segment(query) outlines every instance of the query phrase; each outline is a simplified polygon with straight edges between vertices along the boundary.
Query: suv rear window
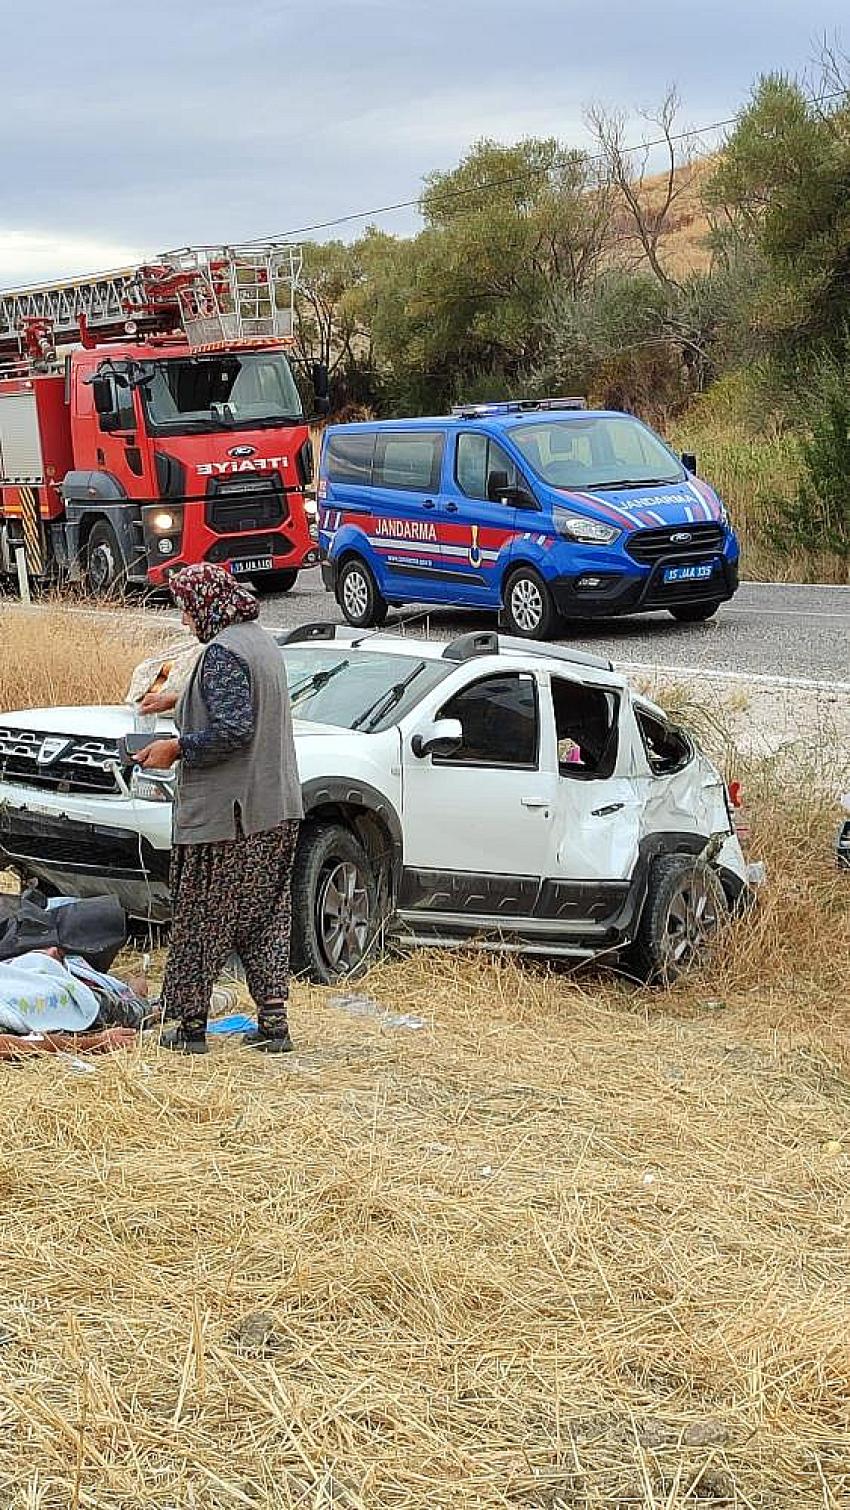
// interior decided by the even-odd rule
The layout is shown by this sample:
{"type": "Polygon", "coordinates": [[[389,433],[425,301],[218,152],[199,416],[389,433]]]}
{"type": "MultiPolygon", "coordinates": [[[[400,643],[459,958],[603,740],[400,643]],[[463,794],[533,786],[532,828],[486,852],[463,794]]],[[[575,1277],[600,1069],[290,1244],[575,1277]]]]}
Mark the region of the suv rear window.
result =
{"type": "Polygon", "coordinates": [[[340,431],[328,436],[326,458],[327,476],[331,482],[367,486],[370,484],[376,437],[374,432],[340,431]]]}
{"type": "Polygon", "coordinates": [[[636,707],[635,714],[650,769],[656,775],[670,775],[684,767],[692,758],[693,748],[686,735],[675,726],[636,707]]]}
{"type": "Polygon", "coordinates": [[[439,488],[444,436],[441,432],[413,431],[407,432],[391,431],[378,434],[372,476],[372,486],[382,488],[423,492],[435,491],[439,488]]]}

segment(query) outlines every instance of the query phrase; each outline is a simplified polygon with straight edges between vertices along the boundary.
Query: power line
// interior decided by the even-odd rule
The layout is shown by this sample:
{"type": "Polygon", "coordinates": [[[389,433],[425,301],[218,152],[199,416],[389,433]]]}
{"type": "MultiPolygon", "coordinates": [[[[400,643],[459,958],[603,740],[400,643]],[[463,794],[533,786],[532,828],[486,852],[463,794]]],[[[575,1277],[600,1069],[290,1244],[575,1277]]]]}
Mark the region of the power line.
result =
{"type": "MultiPolygon", "coordinates": [[[[369,220],[406,209],[421,209],[424,193],[415,198],[345,215],[270,235],[252,238],[244,245],[255,245],[267,242],[281,242],[362,220],[369,220]]],[[[548,163],[522,173],[491,180],[472,186],[445,191],[431,202],[437,207],[454,200],[530,181],[547,175],[570,160],[560,151],[548,163]]],[[[627,156],[710,134],[735,124],[740,117],[736,115],[698,128],[693,128],[622,148],[621,155],[627,156]]],[[[845,90],[837,89],[818,96],[806,97],[808,104],[813,105],[825,103],[845,95],[845,90]]],[[[607,161],[607,155],[604,151],[586,155],[578,149],[572,149],[587,164],[607,161]]]]}

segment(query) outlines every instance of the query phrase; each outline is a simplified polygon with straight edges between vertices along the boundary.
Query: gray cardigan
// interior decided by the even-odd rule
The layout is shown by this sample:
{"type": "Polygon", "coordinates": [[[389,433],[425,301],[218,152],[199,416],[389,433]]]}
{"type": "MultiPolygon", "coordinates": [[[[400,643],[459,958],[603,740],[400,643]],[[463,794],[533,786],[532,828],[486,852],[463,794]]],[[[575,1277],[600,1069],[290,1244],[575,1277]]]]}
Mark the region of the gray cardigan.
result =
{"type": "MultiPolygon", "coordinates": [[[[240,657],[250,673],[255,732],[249,745],[213,767],[179,766],[172,838],[176,844],[205,844],[236,839],[238,815],[245,836],[269,831],[288,819],[301,819],[303,811],[292,728],[291,708],[282,655],[277,643],[255,622],[234,624],[221,631],[213,641],[240,657]]],[[[208,728],[208,714],[201,690],[202,655],[176,708],[176,722],[181,733],[196,732],[208,728]]]]}

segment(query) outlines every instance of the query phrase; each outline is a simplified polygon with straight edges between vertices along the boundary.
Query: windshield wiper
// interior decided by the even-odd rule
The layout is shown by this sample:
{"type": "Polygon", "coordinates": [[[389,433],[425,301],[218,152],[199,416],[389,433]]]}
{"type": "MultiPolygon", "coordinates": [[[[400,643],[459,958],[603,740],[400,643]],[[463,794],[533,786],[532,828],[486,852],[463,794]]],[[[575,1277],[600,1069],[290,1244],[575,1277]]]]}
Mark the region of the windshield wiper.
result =
{"type": "Polygon", "coordinates": [[[399,703],[408,687],[425,668],[426,662],[420,661],[406,678],[390,687],[369,705],[358,717],[351,726],[352,732],[365,727],[365,732],[371,732],[380,720],[399,703]]]}
{"type": "Polygon", "coordinates": [[[665,485],[671,485],[682,480],[680,477],[662,477],[658,478],[636,479],[630,478],[599,482],[585,485],[582,491],[592,491],[606,489],[614,490],[619,489],[634,489],[646,487],[665,485]]]}
{"type": "Polygon", "coordinates": [[[322,690],[334,676],[350,666],[350,661],[346,659],[329,668],[315,672],[290,689],[290,701],[293,706],[304,698],[322,690]]]}

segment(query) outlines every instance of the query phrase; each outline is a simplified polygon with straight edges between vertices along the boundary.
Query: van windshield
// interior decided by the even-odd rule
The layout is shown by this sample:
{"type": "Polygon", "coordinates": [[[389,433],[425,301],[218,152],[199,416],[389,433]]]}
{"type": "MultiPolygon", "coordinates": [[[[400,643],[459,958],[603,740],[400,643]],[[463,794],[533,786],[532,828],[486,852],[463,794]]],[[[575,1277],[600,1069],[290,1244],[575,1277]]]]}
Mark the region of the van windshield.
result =
{"type": "Polygon", "coordinates": [[[247,353],[227,352],[214,356],[196,356],[158,361],[152,364],[150,374],[141,386],[150,428],[153,433],[190,433],[195,430],[223,430],[238,427],[259,428],[303,421],[303,412],[300,397],[287,359],[280,352],[263,351],[247,353]]]}
{"type": "Polygon", "coordinates": [[[626,415],[572,417],[512,426],[508,433],[536,474],[553,487],[579,490],[636,487],[679,482],[687,475],[682,465],[658,437],[638,420],[626,415]]]}

